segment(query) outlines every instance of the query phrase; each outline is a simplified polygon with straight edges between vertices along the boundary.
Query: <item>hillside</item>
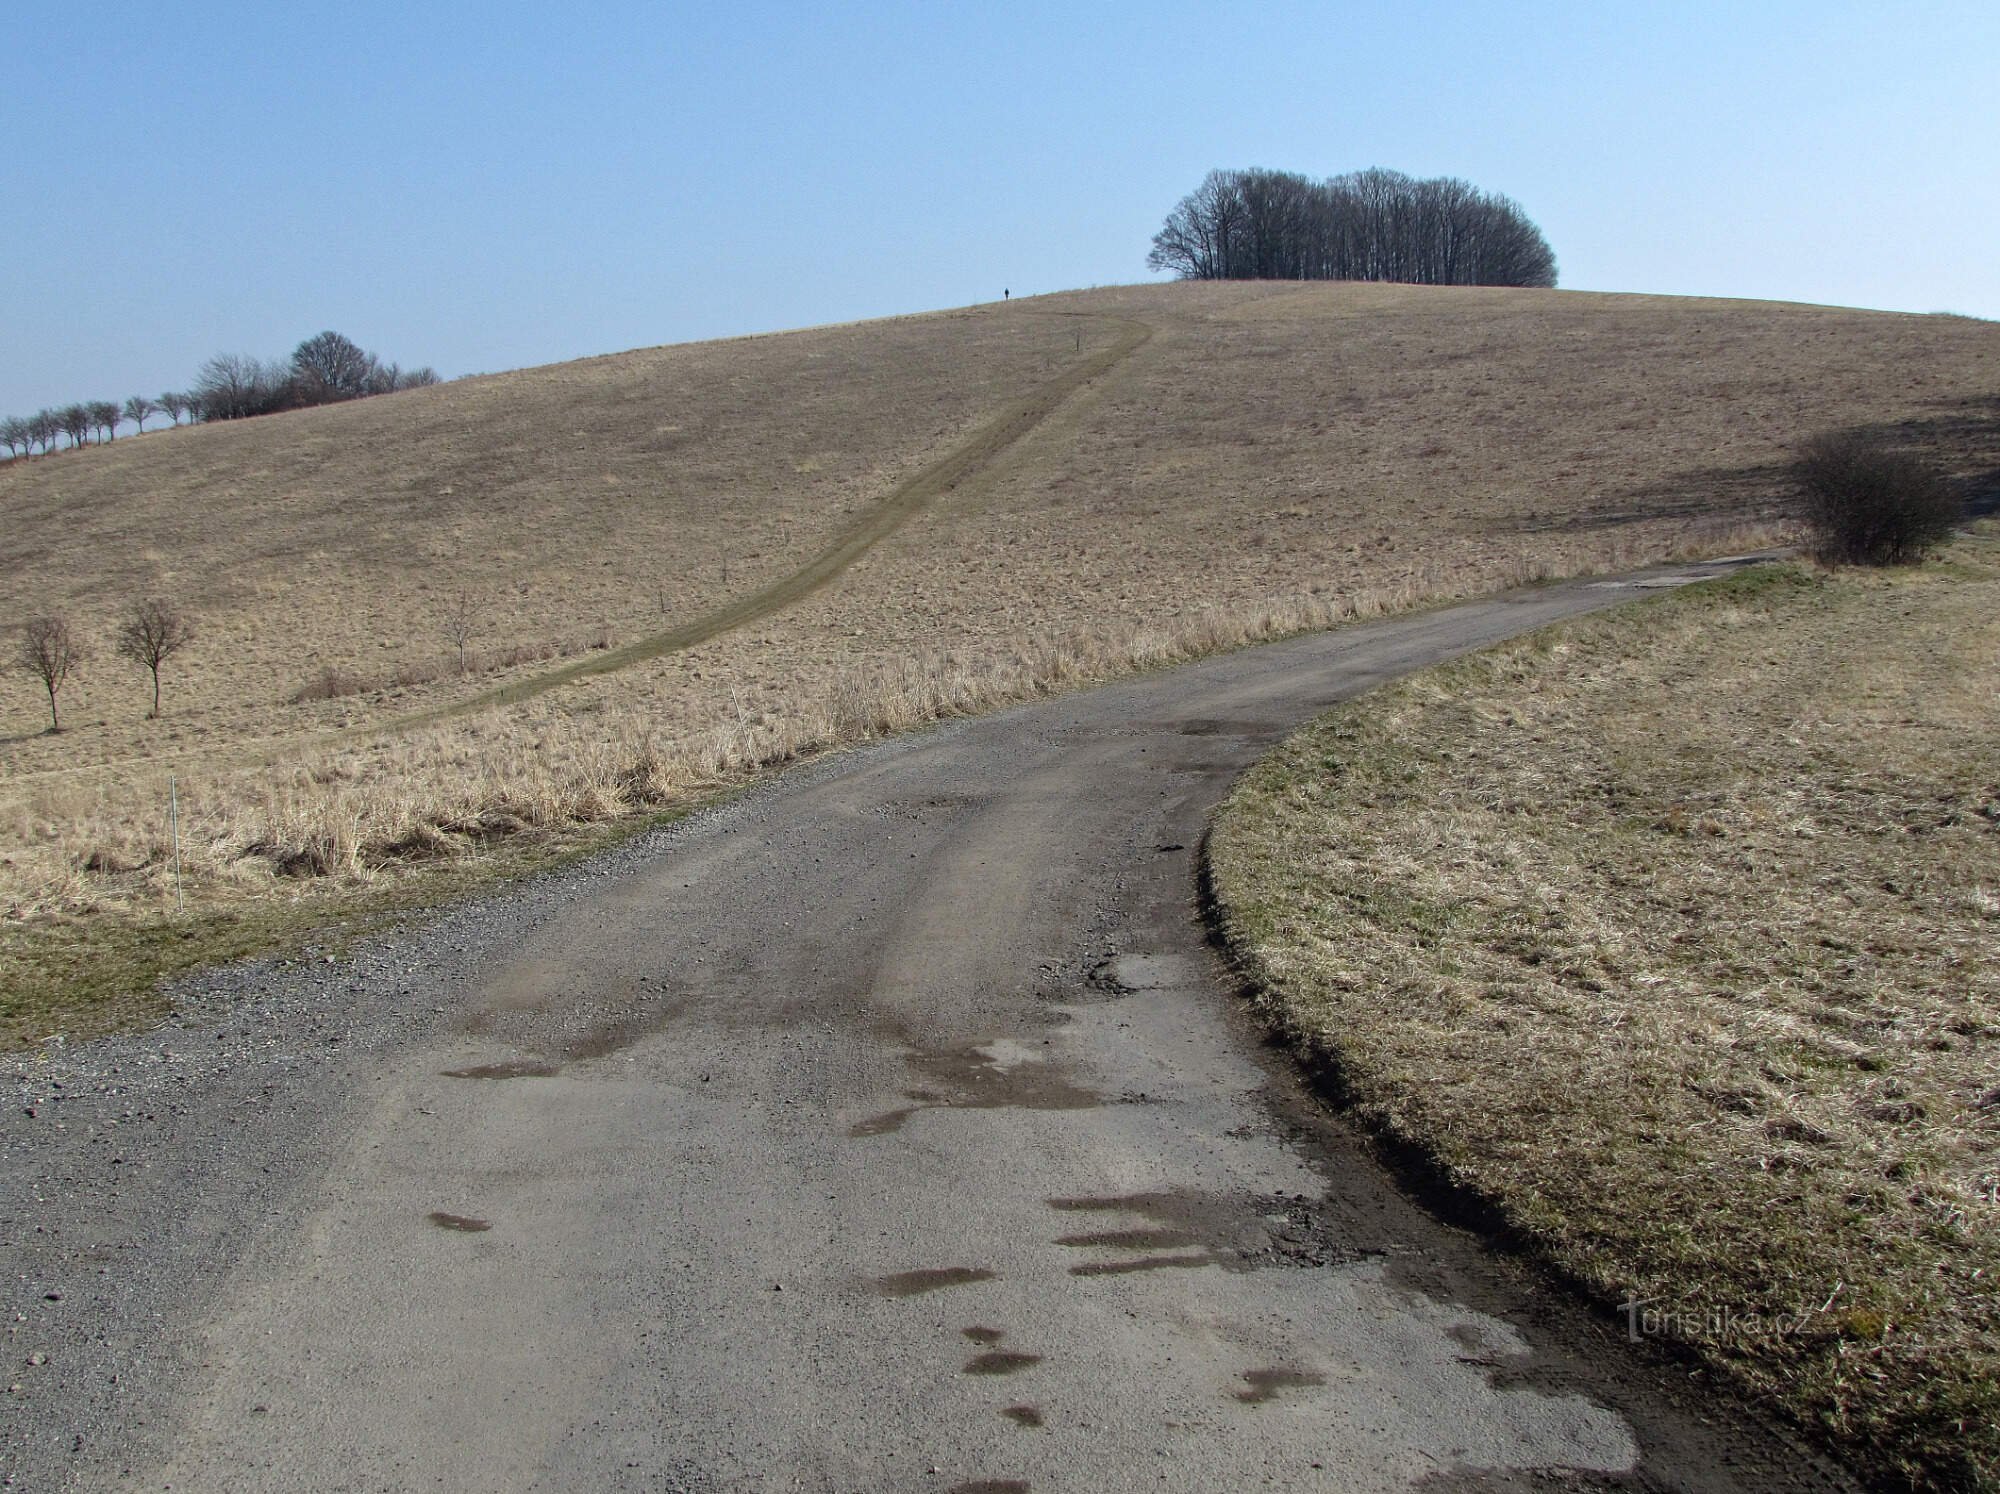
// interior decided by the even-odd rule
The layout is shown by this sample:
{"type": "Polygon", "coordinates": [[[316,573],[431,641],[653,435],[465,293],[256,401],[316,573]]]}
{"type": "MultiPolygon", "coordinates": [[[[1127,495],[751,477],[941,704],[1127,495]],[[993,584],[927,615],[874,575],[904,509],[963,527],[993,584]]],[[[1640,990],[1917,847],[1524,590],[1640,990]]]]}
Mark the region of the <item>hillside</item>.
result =
{"type": "Polygon", "coordinates": [[[1849,423],[1905,426],[1968,474],[2000,466],[1995,324],[1792,305],[1518,290],[1215,283],[1118,288],[756,338],[636,351],[248,422],[169,431],[0,469],[0,628],[58,607],[97,639],[97,656],[64,696],[65,734],[44,735],[45,703],[20,671],[0,676],[0,904],[19,916],[117,905],[158,906],[163,773],[170,765],[193,793],[197,880],[215,896],[256,893],[313,860],[360,876],[387,838],[476,816],[538,783],[547,818],[615,813],[576,785],[624,782],[640,742],[655,763],[725,730],[826,736],[824,719],[923,656],[928,677],[1018,667],[1025,644],[1254,615],[1303,594],[1332,612],[1359,595],[1378,605],[1474,591],[1524,576],[1713,546],[1777,512],[1777,467],[1799,434],[1849,423]],[[475,655],[553,653],[586,663],[759,596],[873,520],[892,494],[901,506],[812,579],[738,611],[748,624],[521,703],[434,723],[461,702],[558,667],[548,659],[458,677],[447,619],[462,594],[473,601],[475,655]],[[148,592],[169,595],[200,617],[201,638],[167,673],[167,719],[147,723],[142,672],[108,656],[120,606],[148,592]],[[295,705],[299,687],[326,670],[404,686],[295,705]],[[315,824],[330,846],[298,860],[315,824]]]}

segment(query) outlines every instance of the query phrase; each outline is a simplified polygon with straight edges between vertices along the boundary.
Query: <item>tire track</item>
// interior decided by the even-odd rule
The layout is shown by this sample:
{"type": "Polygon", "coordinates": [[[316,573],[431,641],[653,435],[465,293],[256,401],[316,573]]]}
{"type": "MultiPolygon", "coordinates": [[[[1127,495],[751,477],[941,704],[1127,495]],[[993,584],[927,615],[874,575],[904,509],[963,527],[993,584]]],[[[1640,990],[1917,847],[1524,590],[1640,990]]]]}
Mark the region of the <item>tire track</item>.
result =
{"type": "MultiPolygon", "coordinates": [[[[676,627],[618,648],[427,711],[390,718],[318,740],[325,741],[370,736],[434,724],[497,706],[519,703],[579,680],[613,672],[689,648],[788,608],[831,584],[874,547],[906,525],[933,502],[1030,433],[1080,389],[1108,373],[1153,337],[1153,327],[1124,317],[1090,316],[1090,320],[1111,322],[1120,329],[1114,345],[1080,362],[989,421],[957,448],[899,484],[861,518],[797,570],[768,585],[676,627]]],[[[1078,313],[1041,313],[1072,317],[1078,313]]]]}

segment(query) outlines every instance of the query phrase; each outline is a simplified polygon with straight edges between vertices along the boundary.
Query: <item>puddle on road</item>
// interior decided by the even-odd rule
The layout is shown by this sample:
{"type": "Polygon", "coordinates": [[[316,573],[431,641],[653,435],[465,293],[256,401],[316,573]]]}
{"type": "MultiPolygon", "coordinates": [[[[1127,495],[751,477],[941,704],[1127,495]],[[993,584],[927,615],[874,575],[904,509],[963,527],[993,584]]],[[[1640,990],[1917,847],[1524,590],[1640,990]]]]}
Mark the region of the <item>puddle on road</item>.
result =
{"type": "Polygon", "coordinates": [[[477,1233],[489,1231],[492,1227],[490,1221],[482,1219],[439,1211],[433,1211],[426,1216],[431,1224],[441,1229],[454,1232],[477,1233]]]}
{"type": "Polygon", "coordinates": [[[1147,1225],[1075,1232],[1058,1236],[1055,1242],[1064,1248],[1154,1252],[1138,1260],[1097,1261],[1069,1268],[1077,1276],[1116,1275],[1132,1271],[1210,1265],[1237,1272],[1270,1267],[1312,1268],[1346,1263],[1379,1253],[1353,1241],[1341,1223],[1305,1196],[1211,1195],[1192,1191],[1172,1190],[1149,1193],[1092,1197],[1055,1197],[1046,1202],[1059,1212],[1125,1213],[1151,1222],[1147,1225]],[[1157,1251],[1197,1247],[1196,1254],[1166,1256],[1157,1251]]]}
{"type": "Polygon", "coordinates": [[[1145,1250],[1178,1248],[1200,1243],[1194,1236],[1183,1230],[1174,1228],[1139,1228],[1060,1236],[1054,1243],[1071,1248],[1098,1248],[1122,1250],[1145,1250]]]}
{"type": "Polygon", "coordinates": [[[873,1288],[880,1296],[903,1298],[995,1279],[997,1273],[987,1268],[948,1267],[911,1270],[873,1278],[873,1288]]]}
{"type": "Polygon", "coordinates": [[[849,1137],[858,1139],[879,1136],[899,1131],[911,1116],[931,1106],[927,1104],[909,1106],[879,1114],[854,1124],[848,1131],[849,1137]]]}
{"type": "Polygon", "coordinates": [[[855,1139],[879,1136],[899,1131],[911,1116],[925,1109],[1016,1109],[1062,1111],[1100,1108],[1104,1102],[1102,1097],[1069,1081],[1045,1056],[1045,1046],[1002,1037],[972,1047],[940,1052],[910,1050],[905,1061],[935,1087],[909,1091],[908,1098],[919,1102],[860,1120],[846,1133],[855,1139]]]}
{"type": "Polygon", "coordinates": [[[521,1059],[484,1064],[441,1071],[443,1077],[483,1080],[505,1080],[554,1077],[561,1072],[561,1066],[544,1061],[521,1059]]]}
{"type": "Polygon", "coordinates": [[[648,1009],[625,1012],[604,1020],[562,1043],[561,1051],[570,1061],[585,1061],[605,1057],[630,1047],[661,1029],[684,1009],[685,1003],[662,1002],[648,1009]]]}
{"type": "Polygon", "coordinates": [[[1180,722],[1175,728],[1179,735],[1191,737],[1212,736],[1246,738],[1283,736],[1293,730],[1292,725],[1264,720],[1234,720],[1218,718],[1198,718],[1180,722]]]}
{"type": "Polygon", "coordinates": [[[1041,1428],[1045,1423],[1041,1411],[1033,1405],[1021,1404],[1002,1408],[1001,1415],[1021,1426],[1029,1428],[1041,1428]]]}
{"type": "Polygon", "coordinates": [[[1247,1388],[1234,1393],[1234,1399],[1244,1404],[1257,1405],[1268,1403],[1287,1390],[1320,1386],[1326,1383],[1323,1376],[1282,1367],[1268,1367],[1243,1371],[1241,1378],[1246,1382],[1247,1388]]]}
{"type": "Polygon", "coordinates": [[[1106,959],[1091,970],[1087,979],[1088,987],[1100,997],[1119,998],[1139,993],[1200,984],[1206,976],[1194,959],[1180,955],[1131,952],[1106,959]]]}
{"type": "MultiPolygon", "coordinates": [[[[656,1034],[688,1010],[693,998],[673,991],[661,977],[593,979],[589,973],[566,964],[533,959],[503,972],[486,984],[481,1006],[458,1024],[467,1036],[494,1039],[541,1055],[552,1073],[566,1062],[580,1062],[607,1057],[656,1034]]],[[[452,1077],[508,1078],[550,1076],[523,1069],[520,1073],[453,1072],[452,1077]]]]}
{"type": "Polygon", "coordinates": [[[1043,1355],[995,1349],[974,1356],[964,1367],[963,1373],[986,1376],[1010,1375],[1024,1371],[1043,1361],[1043,1355]]]}
{"type": "Polygon", "coordinates": [[[914,1053],[908,1058],[912,1066],[943,1087],[945,1098],[939,1103],[954,1108],[1017,1108],[1041,1110],[1069,1110],[1097,1108],[1103,1103],[1099,1095],[1069,1082],[1034,1049],[1004,1040],[997,1043],[943,1053],[914,1053]]]}
{"type": "Polygon", "coordinates": [[[1227,1258],[1212,1252],[1189,1256],[1150,1256],[1110,1261],[1087,1262],[1069,1267],[1069,1274],[1078,1277],[1110,1276],[1141,1273],[1167,1269],[1203,1268],[1227,1264],[1227,1258]]]}
{"type": "Polygon", "coordinates": [[[1016,1374],[1042,1362],[1043,1355],[998,1349],[994,1347],[1007,1336],[1004,1331],[984,1326],[973,1326],[962,1330],[964,1336],[976,1343],[987,1346],[985,1352],[976,1355],[965,1364],[962,1373],[987,1376],[1016,1374]]]}

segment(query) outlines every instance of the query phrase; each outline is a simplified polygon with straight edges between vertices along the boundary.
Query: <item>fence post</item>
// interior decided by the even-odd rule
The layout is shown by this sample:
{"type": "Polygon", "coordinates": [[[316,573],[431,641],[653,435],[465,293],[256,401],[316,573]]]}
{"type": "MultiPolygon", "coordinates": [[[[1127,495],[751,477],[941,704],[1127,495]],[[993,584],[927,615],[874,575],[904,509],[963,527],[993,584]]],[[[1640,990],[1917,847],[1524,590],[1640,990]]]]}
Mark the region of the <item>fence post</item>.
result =
{"type": "Polygon", "coordinates": [[[174,868],[177,916],[184,915],[184,895],[182,881],[181,837],[179,832],[178,811],[177,778],[170,774],[170,820],[173,843],[174,868]]]}

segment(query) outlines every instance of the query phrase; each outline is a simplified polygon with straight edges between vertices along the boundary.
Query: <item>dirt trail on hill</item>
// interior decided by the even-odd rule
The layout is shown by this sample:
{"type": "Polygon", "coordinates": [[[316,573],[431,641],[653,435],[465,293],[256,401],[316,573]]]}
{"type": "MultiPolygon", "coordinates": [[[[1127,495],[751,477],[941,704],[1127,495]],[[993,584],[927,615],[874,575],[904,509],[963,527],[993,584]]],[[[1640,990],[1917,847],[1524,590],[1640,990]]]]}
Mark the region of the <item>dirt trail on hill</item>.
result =
{"type": "Polygon", "coordinates": [[[1109,372],[1154,336],[1152,326],[1134,319],[1087,313],[1037,313],[1028,314],[1110,323],[1120,330],[1114,345],[1079,362],[979,428],[967,441],[898,485],[797,571],[721,607],[662,633],[434,709],[392,718],[319,740],[373,736],[437,723],[493,707],[521,702],[578,680],[611,672],[691,647],[791,606],[831,583],[875,546],[908,523],[927,506],[1032,431],[1078,390],[1109,372]]]}
{"type": "Polygon", "coordinates": [[[820,760],[694,820],[323,962],[258,964],[204,976],[189,993],[219,1017],[0,1064],[0,1296],[13,1356],[0,1466],[26,1488],[1052,1491],[1477,1489],[1847,1490],[1843,1476],[1483,1246],[1415,1206],[1249,1025],[1213,960],[1196,907],[1195,852],[1211,809],[1246,764],[1323,707],[1408,671],[1637,592],[1573,583],[1266,646],[820,760]]]}

